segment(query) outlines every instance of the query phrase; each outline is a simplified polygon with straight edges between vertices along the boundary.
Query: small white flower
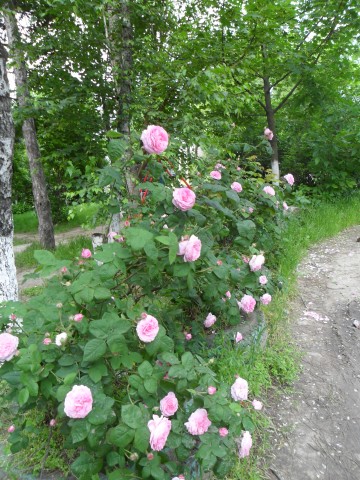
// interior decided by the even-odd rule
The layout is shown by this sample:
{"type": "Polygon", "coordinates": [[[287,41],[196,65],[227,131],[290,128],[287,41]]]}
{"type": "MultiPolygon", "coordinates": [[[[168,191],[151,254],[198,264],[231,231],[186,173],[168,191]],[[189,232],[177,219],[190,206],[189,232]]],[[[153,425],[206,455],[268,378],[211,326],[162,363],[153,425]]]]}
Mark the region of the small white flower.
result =
{"type": "Polygon", "coordinates": [[[68,336],[66,332],[64,332],[57,335],[56,334],[55,342],[57,346],[61,346],[65,344],[68,336]]]}

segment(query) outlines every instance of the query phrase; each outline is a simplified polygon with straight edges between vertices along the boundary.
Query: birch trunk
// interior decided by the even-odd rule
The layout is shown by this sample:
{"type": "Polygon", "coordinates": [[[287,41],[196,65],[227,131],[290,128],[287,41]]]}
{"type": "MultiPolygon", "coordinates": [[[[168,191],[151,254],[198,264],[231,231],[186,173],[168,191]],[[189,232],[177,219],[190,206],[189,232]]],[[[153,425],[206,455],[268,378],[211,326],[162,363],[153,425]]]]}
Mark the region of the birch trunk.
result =
{"type": "Polygon", "coordinates": [[[6,67],[7,53],[3,45],[0,42],[0,116],[1,120],[0,125],[0,301],[13,300],[17,300],[18,294],[18,287],[17,283],[13,249],[13,226],[11,196],[12,164],[12,160],[14,144],[14,127],[11,112],[11,102],[6,67]]]}
{"type": "MultiPolygon", "coordinates": [[[[55,244],[54,229],[53,225],[50,202],[48,197],[46,181],[41,161],[41,156],[36,133],[35,122],[33,118],[26,118],[23,123],[22,130],[28,158],[32,183],[33,197],[39,225],[38,229],[39,233],[39,239],[42,247],[49,249],[55,249],[55,244]]],[[[20,36],[15,15],[11,10],[11,5],[10,1],[8,5],[9,9],[4,13],[4,17],[10,51],[14,61],[14,70],[18,103],[21,109],[25,108],[31,105],[31,101],[28,87],[26,67],[20,45],[20,36]]]]}

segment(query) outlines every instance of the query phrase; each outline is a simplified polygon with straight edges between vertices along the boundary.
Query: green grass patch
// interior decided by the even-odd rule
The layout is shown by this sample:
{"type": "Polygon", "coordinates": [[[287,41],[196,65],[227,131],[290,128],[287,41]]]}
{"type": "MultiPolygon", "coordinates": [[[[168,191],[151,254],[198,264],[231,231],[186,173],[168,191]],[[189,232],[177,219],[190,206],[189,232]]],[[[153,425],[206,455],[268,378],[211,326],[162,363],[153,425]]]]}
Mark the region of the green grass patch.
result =
{"type": "MultiPolygon", "coordinates": [[[[75,257],[79,257],[83,248],[92,248],[92,243],[90,238],[82,236],[79,236],[67,243],[59,244],[53,253],[57,259],[67,259],[71,260],[75,258],[75,257]]],[[[35,268],[38,264],[34,257],[35,250],[42,250],[40,243],[32,243],[27,249],[22,252],[15,255],[15,262],[17,268],[35,268]]]]}
{"type": "MultiPolygon", "coordinates": [[[[104,220],[100,218],[96,218],[99,212],[99,206],[95,204],[83,204],[71,208],[71,217],[68,221],[55,226],[55,233],[61,233],[80,226],[89,227],[94,226],[94,221],[94,219],[98,220],[95,223],[97,226],[104,220]]],[[[15,234],[22,233],[36,233],[38,229],[38,222],[35,210],[14,215],[14,230],[15,234]]]]}

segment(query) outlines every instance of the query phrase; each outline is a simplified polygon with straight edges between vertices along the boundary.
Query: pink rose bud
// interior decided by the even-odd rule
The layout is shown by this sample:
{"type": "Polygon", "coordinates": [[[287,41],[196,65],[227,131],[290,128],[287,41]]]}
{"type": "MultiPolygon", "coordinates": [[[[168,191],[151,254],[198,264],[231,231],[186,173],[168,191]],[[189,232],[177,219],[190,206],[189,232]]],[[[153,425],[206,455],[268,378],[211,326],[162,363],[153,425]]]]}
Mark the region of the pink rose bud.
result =
{"type": "Polygon", "coordinates": [[[135,462],[139,459],[139,455],[135,452],[133,452],[129,457],[130,460],[135,462]]]}
{"type": "Polygon", "coordinates": [[[52,427],[56,426],[56,420],[55,419],[51,419],[49,423],[49,426],[52,427]]]}
{"type": "Polygon", "coordinates": [[[42,343],[45,345],[48,345],[52,343],[52,340],[51,339],[47,337],[48,338],[44,338],[42,343]]]}
{"type": "Polygon", "coordinates": [[[59,310],[60,309],[63,307],[63,304],[61,303],[57,303],[56,306],[59,310]]]}
{"type": "Polygon", "coordinates": [[[212,386],[209,386],[207,390],[209,395],[214,395],[216,392],[217,391],[216,387],[212,386]]]}
{"type": "Polygon", "coordinates": [[[237,171],[241,171],[241,167],[238,166],[236,169],[237,171]]]}
{"type": "Polygon", "coordinates": [[[222,437],[226,437],[228,434],[228,429],[224,427],[220,427],[222,428],[219,428],[219,435],[222,437]]]}
{"type": "Polygon", "coordinates": [[[264,130],[264,135],[266,139],[271,141],[272,140],[274,135],[272,131],[267,127],[264,130]]]}
{"type": "Polygon", "coordinates": [[[65,266],[60,269],[61,273],[65,274],[68,270],[65,266]]]}
{"type": "Polygon", "coordinates": [[[185,187],[186,188],[178,188],[174,189],[173,194],[173,198],[172,202],[174,205],[176,207],[182,211],[186,211],[189,210],[195,205],[196,197],[195,193],[189,188],[185,187]]]}
{"type": "Polygon", "coordinates": [[[15,319],[16,321],[17,316],[15,314],[11,314],[10,316],[10,320],[14,321],[15,319]]]}
{"type": "Polygon", "coordinates": [[[261,410],[263,406],[262,404],[263,403],[257,400],[255,398],[252,402],[252,404],[255,410],[261,410]]]}
{"type": "Polygon", "coordinates": [[[216,169],[214,170],[226,169],[226,167],[220,163],[217,163],[214,168],[216,169]]]}
{"type": "Polygon", "coordinates": [[[143,144],[143,147],[146,152],[150,154],[160,154],[168,148],[169,138],[168,134],[162,126],[149,125],[147,129],[143,131],[140,138],[143,144]]]}
{"type": "Polygon", "coordinates": [[[8,433],[13,433],[15,430],[15,426],[13,425],[11,425],[7,430],[8,433]]]}
{"type": "Polygon", "coordinates": [[[129,220],[125,220],[124,222],[124,226],[127,227],[131,226],[130,225],[130,221],[129,220]]]}
{"type": "Polygon", "coordinates": [[[243,262],[248,264],[250,260],[249,257],[248,257],[244,255],[242,257],[243,262]]]}
{"type": "Polygon", "coordinates": [[[283,208],[286,212],[289,208],[289,207],[285,201],[283,203],[283,208]]]}
{"type": "Polygon", "coordinates": [[[235,338],[235,342],[238,343],[243,340],[243,337],[241,333],[239,332],[237,332],[235,338]]]}
{"type": "Polygon", "coordinates": [[[92,255],[91,251],[88,249],[82,249],[81,257],[84,258],[90,258],[92,255]]]}
{"type": "Polygon", "coordinates": [[[210,177],[216,180],[220,180],[222,177],[221,173],[219,171],[215,170],[210,172],[210,177]]]}
{"type": "Polygon", "coordinates": [[[239,193],[242,191],[242,186],[241,184],[237,182],[233,182],[231,185],[231,189],[239,193]]]}
{"type": "Polygon", "coordinates": [[[253,207],[249,207],[248,210],[249,213],[253,213],[254,209],[253,207]]]}
{"type": "Polygon", "coordinates": [[[263,275],[259,277],[259,282],[262,286],[263,285],[267,284],[268,281],[266,276],[264,275],[263,275]]]}
{"type": "Polygon", "coordinates": [[[192,339],[192,334],[190,333],[185,333],[185,338],[188,342],[189,341],[192,339]]]}
{"type": "Polygon", "coordinates": [[[81,322],[82,318],[83,320],[84,315],[80,313],[78,313],[74,315],[74,321],[77,322],[81,322]]]}
{"type": "Polygon", "coordinates": [[[218,266],[220,266],[224,263],[220,260],[216,260],[218,261],[216,262],[218,266]]]}
{"type": "Polygon", "coordinates": [[[294,176],[290,173],[286,175],[284,175],[284,178],[290,186],[294,186],[293,185],[295,181],[294,176]]]}
{"type": "Polygon", "coordinates": [[[275,196],[275,191],[273,187],[269,186],[265,186],[263,189],[263,191],[267,194],[271,196],[275,196]]]}
{"type": "Polygon", "coordinates": [[[152,453],[148,453],[147,455],[147,459],[150,461],[153,460],[154,456],[152,453]]]}
{"type": "Polygon", "coordinates": [[[228,299],[232,298],[231,297],[231,292],[229,291],[228,290],[225,294],[228,299]]]}

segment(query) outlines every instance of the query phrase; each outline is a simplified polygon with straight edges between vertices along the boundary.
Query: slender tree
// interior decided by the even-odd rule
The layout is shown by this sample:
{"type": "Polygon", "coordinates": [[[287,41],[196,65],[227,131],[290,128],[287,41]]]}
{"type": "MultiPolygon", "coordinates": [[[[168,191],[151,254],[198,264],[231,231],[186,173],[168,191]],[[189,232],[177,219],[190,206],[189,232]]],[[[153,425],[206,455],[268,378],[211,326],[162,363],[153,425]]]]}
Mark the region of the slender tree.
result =
{"type": "MultiPolygon", "coordinates": [[[[45,248],[51,249],[55,249],[55,241],[50,202],[48,197],[46,181],[41,160],[40,150],[37,139],[35,123],[34,118],[28,116],[23,120],[22,130],[29,163],[35,207],[38,219],[39,227],[39,237],[41,245],[45,248]]],[[[25,109],[31,105],[31,100],[28,87],[26,66],[23,53],[21,47],[21,41],[13,4],[12,2],[7,2],[7,8],[4,12],[4,16],[10,52],[14,61],[14,70],[17,94],[17,97],[20,108],[25,109]]]]}
{"type": "Polygon", "coordinates": [[[13,228],[11,196],[12,164],[12,160],[14,143],[14,127],[11,112],[11,102],[6,67],[7,53],[4,45],[0,42],[0,116],[1,120],[0,125],[0,301],[9,300],[17,300],[18,290],[13,249],[13,228]]]}

